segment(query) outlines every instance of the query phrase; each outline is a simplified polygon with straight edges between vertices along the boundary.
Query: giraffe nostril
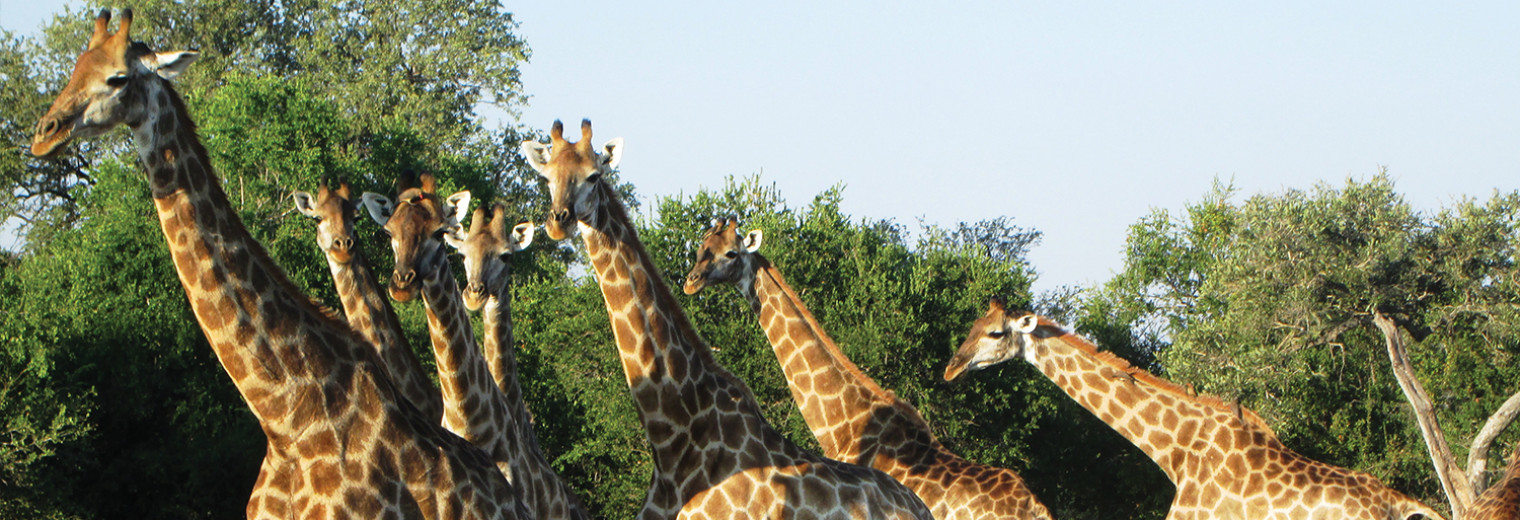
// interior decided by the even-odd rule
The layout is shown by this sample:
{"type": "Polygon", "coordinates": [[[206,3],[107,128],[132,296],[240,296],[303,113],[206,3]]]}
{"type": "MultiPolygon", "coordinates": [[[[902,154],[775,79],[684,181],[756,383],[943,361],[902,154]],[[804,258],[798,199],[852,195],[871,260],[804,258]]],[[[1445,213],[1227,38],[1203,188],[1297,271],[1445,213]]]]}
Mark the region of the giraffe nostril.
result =
{"type": "Polygon", "coordinates": [[[416,271],[410,269],[403,272],[397,272],[397,281],[403,284],[408,284],[412,282],[416,275],[416,271]]]}
{"type": "Polygon", "coordinates": [[[43,125],[42,134],[49,134],[53,133],[56,129],[58,125],[57,120],[51,118],[43,121],[43,125]]]}

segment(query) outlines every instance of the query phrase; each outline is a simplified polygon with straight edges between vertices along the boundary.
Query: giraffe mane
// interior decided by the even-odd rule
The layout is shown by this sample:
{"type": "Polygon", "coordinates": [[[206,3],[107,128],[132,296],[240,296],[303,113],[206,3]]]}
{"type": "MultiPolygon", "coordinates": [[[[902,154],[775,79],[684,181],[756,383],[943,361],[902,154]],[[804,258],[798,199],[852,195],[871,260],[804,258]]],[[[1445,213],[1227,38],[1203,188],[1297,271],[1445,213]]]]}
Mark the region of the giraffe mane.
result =
{"type": "Polygon", "coordinates": [[[1231,403],[1217,397],[1197,395],[1184,386],[1157,376],[1141,368],[1133,366],[1128,360],[1111,352],[1098,350],[1097,346],[1078,335],[1069,331],[1053,320],[1040,316],[1038,326],[1053,338],[1061,340],[1103,363],[1147,385],[1187,401],[1236,415],[1243,421],[1244,426],[1263,431],[1273,441],[1277,440],[1275,432],[1271,428],[1262,418],[1252,411],[1236,403],[1231,403]]]}
{"type": "Polygon", "coordinates": [[[823,346],[835,359],[841,361],[847,373],[853,376],[875,396],[890,403],[893,409],[903,413],[930,433],[931,440],[936,446],[940,443],[927,422],[915,408],[896,396],[894,392],[881,387],[846,356],[827,333],[793,290],[785,281],[779,270],[772,265],[769,260],[759,253],[753,253],[759,265],[761,272],[773,277],[809,327],[816,331],[823,346]]]}

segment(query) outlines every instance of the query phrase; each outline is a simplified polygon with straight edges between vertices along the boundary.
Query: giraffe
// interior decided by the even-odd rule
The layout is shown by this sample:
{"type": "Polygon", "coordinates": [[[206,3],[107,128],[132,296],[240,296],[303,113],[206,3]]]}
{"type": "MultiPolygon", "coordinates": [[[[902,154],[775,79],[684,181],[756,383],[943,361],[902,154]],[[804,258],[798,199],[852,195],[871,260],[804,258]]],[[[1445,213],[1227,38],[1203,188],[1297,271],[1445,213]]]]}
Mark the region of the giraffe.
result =
{"type": "MultiPolygon", "coordinates": [[[[483,326],[482,348],[492,375],[505,398],[516,429],[507,436],[512,444],[509,463],[515,483],[538,518],[589,518],[589,514],[568,486],[553,469],[539,444],[517,375],[510,305],[511,290],[509,266],[504,257],[524,249],[532,242],[535,227],[531,222],[520,223],[508,232],[504,207],[497,203],[488,222],[484,208],[474,210],[469,229],[459,228],[443,237],[447,244],[462,253],[467,283],[462,298],[467,310],[482,310],[483,326]]],[[[464,215],[467,207],[457,207],[455,214],[464,215]]]]}
{"type": "Polygon", "coordinates": [[[910,491],[880,471],[827,459],[801,450],[767,423],[747,386],[718,364],[683,312],[641,243],[626,210],[605,177],[617,166],[622,154],[622,139],[609,141],[600,153],[591,147],[591,122],[582,120],[580,143],[566,142],[559,120],[551,128],[551,145],[526,140],[520,148],[529,163],[545,180],[551,196],[550,218],[544,227],[553,240],[564,240],[575,225],[582,238],[605,301],[625,377],[652,451],[654,470],[639,519],[689,518],[693,519],[809,517],[850,518],[931,518],[929,511],[910,491]]]}
{"type": "Polygon", "coordinates": [[[1354,518],[1373,519],[1441,518],[1434,510],[1382,484],[1373,476],[1311,460],[1284,446],[1260,417],[1239,405],[1194,395],[1185,388],[1152,375],[1095,346],[1052,321],[1027,312],[1005,310],[1001,302],[992,301],[986,314],[974,322],[969,336],[947,364],[946,381],[1021,356],[1081,405],[1147,454],[1177,487],[1167,519],[1241,518],[1264,519],[1354,518]]]}
{"type": "Polygon", "coordinates": [[[444,245],[443,237],[458,227],[456,209],[468,206],[469,191],[458,192],[445,201],[436,192],[436,179],[430,174],[415,175],[405,170],[399,182],[398,204],[380,194],[366,192],[361,197],[369,215],[388,233],[396,261],[389,290],[392,298],[401,302],[410,301],[421,291],[444,404],[443,426],[480,448],[522,493],[511,467],[515,426],[505,397],[498,388],[477,345],[444,245]]]}
{"type": "Polygon", "coordinates": [[[178,275],[195,316],[212,349],[265,432],[274,459],[294,462],[272,478],[283,481],[270,488],[291,491],[277,500],[249,502],[249,517],[314,518],[344,515],[410,518],[528,518],[512,489],[478,450],[423,419],[419,412],[401,398],[373,350],[344,323],[332,317],[300,292],[243,225],[211,168],[182,99],[169,83],[199,56],[192,51],[157,53],[130,38],[132,11],[123,9],[118,31],[109,33],[110,11],[99,12],[88,47],[77,60],[69,82],[36,127],[30,151],[41,158],[53,154],[73,139],[95,136],[123,124],[130,128],[147,174],[151,195],[178,275]]]}
{"type": "Polygon", "coordinates": [[[382,291],[371,266],[362,249],[356,246],[355,216],[358,210],[347,183],[339,183],[335,190],[323,184],[315,195],[302,191],[292,192],[296,209],[302,214],[315,220],[317,224],[317,242],[328,262],[347,321],[377,352],[403,396],[432,421],[441,421],[442,409],[441,395],[432,385],[406,339],[394,310],[382,291]]]}
{"type": "Polygon", "coordinates": [[[772,264],[759,252],[764,232],[756,229],[741,237],[734,219],[725,223],[717,221],[704,234],[694,266],[687,277],[684,292],[690,296],[713,284],[733,284],[758,316],[762,327],[780,362],[792,394],[809,427],[828,458],[870,466],[887,473],[922,498],[936,519],[1009,518],[1050,518],[1049,513],[1014,471],[969,462],[949,451],[933,434],[929,425],[911,404],[882,388],[844,355],[772,264]]]}
{"type": "Polygon", "coordinates": [[[1509,520],[1520,519],[1520,443],[1511,453],[1507,468],[1503,478],[1485,491],[1468,508],[1463,520],[1509,520]]]}

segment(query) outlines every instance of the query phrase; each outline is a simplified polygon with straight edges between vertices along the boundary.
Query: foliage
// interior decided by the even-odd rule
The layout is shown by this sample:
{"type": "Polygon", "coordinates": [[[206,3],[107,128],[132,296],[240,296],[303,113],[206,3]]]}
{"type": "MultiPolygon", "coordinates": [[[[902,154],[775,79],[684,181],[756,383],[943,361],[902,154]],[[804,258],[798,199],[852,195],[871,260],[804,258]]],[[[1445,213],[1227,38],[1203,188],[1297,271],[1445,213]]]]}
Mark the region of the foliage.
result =
{"type": "MultiPolygon", "coordinates": [[[[1154,464],[1023,362],[1004,364],[954,386],[940,382],[943,364],[993,295],[1054,315],[1138,366],[1261,411],[1289,445],[1312,457],[1362,470],[1433,503],[1437,487],[1403,399],[1388,372],[1381,339],[1364,321],[1373,308],[1395,315],[1419,341],[1410,352],[1452,440],[1468,439],[1490,411],[1520,386],[1519,192],[1463,202],[1431,216],[1414,212],[1380,175],[1369,181],[1233,200],[1234,188],[1219,185],[1179,215],[1160,210],[1131,226],[1125,270],[1100,287],[1032,296],[1027,252],[1041,236],[1007,218],[917,229],[842,214],[843,189],[829,189],[797,208],[757,178],[733,180],[721,190],[659,200],[636,224],[671,287],[678,287],[709,218],[737,215],[746,227],[765,229],[764,251],[848,355],[879,383],[917,406],[949,448],[969,459],[1018,470],[1059,517],[1160,518],[1171,488],[1154,464]]],[[[25,249],[0,256],[0,518],[220,518],[240,515],[262,453],[263,437],[193,321],[158,228],[140,168],[120,134],[75,146],[59,161],[39,161],[19,153],[0,156],[0,180],[10,191],[0,211],[29,220],[25,249]]],[[[204,57],[179,83],[226,190],[246,226],[305,292],[335,308],[337,301],[310,222],[291,210],[289,194],[338,176],[362,190],[387,192],[399,168],[437,172],[444,193],[469,188],[478,200],[504,203],[512,217],[532,220],[548,197],[514,150],[526,129],[482,130],[472,112],[478,102],[495,102],[510,110],[523,99],[516,68],[529,54],[500,5],[465,1],[144,0],[134,34],[158,49],[199,47],[204,57]]],[[[599,517],[632,518],[642,502],[651,462],[613,343],[599,289],[586,270],[576,242],[540,243],[512,259],[521,380],[547,454],[599,517]]],[[[715,288],[681,301],[720,362],[750,384],[770,421],[797,444],[816,449],[750,309],[731,289],[715,288]]],[[[23,144],[86,39],[92,14],[81,6],[54,19],[37,40],[0,32],[0,137],[23,144]]],[[[359,218],[360,243],[380,274],[389,270],[390,253],[373,222],[359,218]]],[[[421,359],[430,364],[420,303],[397,308],[421,359]]],[[[635,210],[632,186],[617,187],[635,210]]]]}
{"type": "MultiPolygon", "coordinates": [[[[248,75],[305,81],[307,85],[321,85],[326,99],[335,105],[340,125],[334,138],[358,155],[371,152],[394,128],[405,127],[430,149],[445,149],[494,163],[489,178],[504,186],[514,181],[512,147],[522,136],[519,129],[483,130],[473,113],[477,103],[493,103],[513,113],[523,99],[517,66],[529,57],[529,49],[513,32],[517,23],[498,3],[463,0],[350,0],[335,2],[308,0],[144,0],[134,3],[133,37],[159,51],[194,48],[202,57],[176,84],[189,99],[204,98],[235,76],[248,75]]],[[[29,143],[32,127],[67,80],[66,74],[89,37],[96,7],[79,5],[59,14],[43,28],[41,40],[0,33],[0,77],[7,87],[0,95],[0,136],[12,143],[29,143]]],[[[111,136],[74,145],[59,160],[38,160],[23,152],[0,158],[0,182],[13,197],[0,202],[0,216],[25,218],[29,229],[75,224],[78,200],[96,181],[92,171],[99,163],[114,157],[131,162],[124,131],[111,136]]]]}

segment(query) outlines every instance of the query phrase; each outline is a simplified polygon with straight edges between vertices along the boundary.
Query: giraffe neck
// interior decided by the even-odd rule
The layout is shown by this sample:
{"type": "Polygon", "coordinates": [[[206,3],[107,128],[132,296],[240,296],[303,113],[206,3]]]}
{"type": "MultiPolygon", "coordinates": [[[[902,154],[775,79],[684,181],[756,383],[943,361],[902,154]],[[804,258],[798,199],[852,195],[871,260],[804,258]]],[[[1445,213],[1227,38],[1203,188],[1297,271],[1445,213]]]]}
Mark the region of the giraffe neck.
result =
{"type": "Polygon", "coordinates": [[[771,448],[770,456],[805,459],[805,455],[766,423],[749,388],[713,360],[710,347],[698,336],[638,238],[622,204],[613,190],[602,184],[601,202],[590,219],[594,226],[583,219],[579,227],[608,310],[625,377],[653,452],[656,473],[646,508],[679,509],[680,500],[735,470],[731,460],[738,447],[758,444],[771,448]],[[662,494],[665,487],[682,488],[667,500],[662,494]],[[700,460],[723,461],[727,464],[692,465],[700,460]]]}
{"type": "Polygon", "coordinates": [[[504,266],[499,273],[505,279],[497,293],[489,295],[482,308],[484,354],[492,375],[504,398],[505,405],[515,428],[505,439],[509,445],[509,464],[514,481],[528,506],[535,512],[537,518],[559,518],[588,519],[589,514],[567,485],[554,471],[542,450],[533,427],[531,411],[527,407],[517,376],[517,367],[510,304],[510,284],[509,272],[504,266]]]}
{"type": "MultiPolygon", "coordinates": [[[[504,400],[475,341],[473,331],[449,262],[443,257],[430,259],[437,265],[434,273],[423,281],[422,288],[430,338],[436,360],[444,410],[443,423],[446,428],[480,448],[512,479],[508,463],[511,451],[507,442],[514,429],[504,400]]],[[[444,255],[440,245],[431,255],[444,255]]]]}
{"type": "Polygon", "coordinates": [[[440,422],[443,408],[440,393],[434,390],[405,336],[390,301],[380,286],[366,257],[360,247],[351,248],[348,262],[340,262],[330,254],[326,256],[345,314],[351,327],[373,347],[387,368],[402,397],[411,402],[428,421],[440,422]]]}
{"type": "Polygon", "coordinates": [[[1059,335],[1035,342],[1024,350],[1026,359],[1078,403],[1132,443],[1158,464],[1171,480],[1179,485],[1192,478],[1213,451],[1220,455],[1241,451],[1248,446],[1279,449],[1274,434],[1249,411],[1211,399],[1190,396],[1178,387],[1137,369],[1111,354],[1098,352],[1095,347],[1073,334],[1062,331],[1059,335]]]}
{"type": "Polygon", "coordinates": [[[926,423],[912,407],[878,385],[845,356],[782,277],[781,273],[762,256],[753,253],[754,280],[750,290],[761,324],[786,376],[789,388],[806,422],[828,458],[872,466],[877,453],[886,451],[898,456],[905,452],[925,452],[943,450],[926,423]],[[900,430],[887,435],[886,429],[900,430]]]}
{"type": "MultiPolygon", "coordinates": [[[[482,344],[485,358],[495,382],[505,395],[514,413],[527,413],[517,376],[517,367],[514,348],[515,344],[510,303],[511,281],[504,281],[497,292],[488,296],[482,308],[483,332],[482,344]]],[[[499,275],[509,280],[509,274],[504,268],[499,275]]]]}
{"type": "Polygon", "coordinates": [[[130,123],[139,155],[147,170],[151,193],[176,271],[198,322],[228,375],[274,442],[320,418],[300,417],[286,406],[294,396],[309,396],[321,391],[320,385],[353,359],[341,331],[348,328],[329,317],[298,290],[244,226],[211,169],[208,156],[182,101],[166,81],[153,78],[142,85],[143,118],[130,123]]]}

